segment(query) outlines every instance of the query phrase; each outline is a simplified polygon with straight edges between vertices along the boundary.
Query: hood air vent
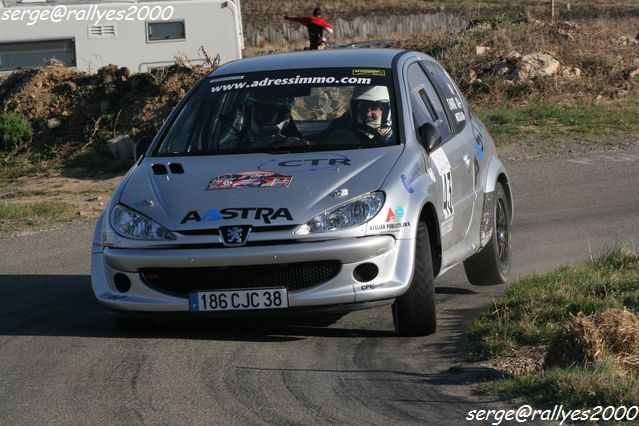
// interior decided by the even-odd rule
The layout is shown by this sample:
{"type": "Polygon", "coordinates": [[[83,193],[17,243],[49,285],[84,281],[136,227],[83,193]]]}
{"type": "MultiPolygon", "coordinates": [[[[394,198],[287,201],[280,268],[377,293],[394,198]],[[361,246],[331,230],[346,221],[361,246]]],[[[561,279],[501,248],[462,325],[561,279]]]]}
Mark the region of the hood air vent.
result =
{"type": "Polygon", "coordinates": [[[166,168],[163,164],[153,164],[152,167],[154,174],[159,175],[164,175],[168,174],[168,172],[166,168]]]}
{"type": "Polygon", "coordinates": [[[169,163],[169,168],[172,173],[177,174],[183,174],[184,172],[184,170],[181,164],[177,163],[169,163]]]}

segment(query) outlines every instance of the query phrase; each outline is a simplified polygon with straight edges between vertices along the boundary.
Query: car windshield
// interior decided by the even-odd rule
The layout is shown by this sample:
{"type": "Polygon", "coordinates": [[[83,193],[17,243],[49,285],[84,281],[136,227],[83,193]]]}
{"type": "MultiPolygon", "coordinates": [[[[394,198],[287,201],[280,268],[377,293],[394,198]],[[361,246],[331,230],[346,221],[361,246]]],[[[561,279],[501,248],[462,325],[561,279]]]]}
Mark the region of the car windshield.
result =
{"type": "Polygon", "coordinates": [[[156,156],[220,154],[242,152],[253,152],[321,150],[369,148],[397,144],[396,115],[391,74],[389,69],[332,68],[323,69],[263,72],[209,77],[199,85],[182,107],[161,140],[154,153],[156,156]]]}

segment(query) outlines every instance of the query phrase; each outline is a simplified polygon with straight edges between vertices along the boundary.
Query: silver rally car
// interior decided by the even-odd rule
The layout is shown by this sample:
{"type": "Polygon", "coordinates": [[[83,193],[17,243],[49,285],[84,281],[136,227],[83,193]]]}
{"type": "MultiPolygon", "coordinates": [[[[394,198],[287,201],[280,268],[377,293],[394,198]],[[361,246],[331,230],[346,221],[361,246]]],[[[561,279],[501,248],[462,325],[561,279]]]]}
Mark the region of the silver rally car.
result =
{"type": "Polygon", "coordinates": [[[99,302],[122,319],[138,314],[223,315],[340,312],[391,304],[396,331],[401,335],[426,335],[436,331],[434,279],[462,261],[470,283],[478,285],[497,284],[507,281],[511,263],[510,228],[513,212],[512,195],[507,173],[497,157],[493,140],[446,72],[433,58],[419,52],[389,49],[340,49],[264,56],[227,63],[200,81],[176,107],[153,140],[136,145],[136,162],[120,182],[107,208],[97,221],[92,248],[92,287],[99,302]]]}

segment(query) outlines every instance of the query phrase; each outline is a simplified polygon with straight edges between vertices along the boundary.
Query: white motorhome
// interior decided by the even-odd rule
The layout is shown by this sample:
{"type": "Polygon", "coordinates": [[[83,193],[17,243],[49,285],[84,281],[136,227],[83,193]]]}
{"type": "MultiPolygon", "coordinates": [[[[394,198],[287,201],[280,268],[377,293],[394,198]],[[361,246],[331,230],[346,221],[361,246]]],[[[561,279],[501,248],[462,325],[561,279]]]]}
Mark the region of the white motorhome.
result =
{"type": "Polygon", "coordinates": [[[44,65],[51,57],[63,61],[66,65],[83,71],[94,72],[104,65],[111,64],[129,68],[132,72],[144,72],[154,68],[173,64],[177,55],[187,59],[193,64],[203,63],[219,55],[220,64],[242,57],[243,41],[240,0],[140,0],[136,1],[80,0],[0,0],[0,73],[44,65]]]}

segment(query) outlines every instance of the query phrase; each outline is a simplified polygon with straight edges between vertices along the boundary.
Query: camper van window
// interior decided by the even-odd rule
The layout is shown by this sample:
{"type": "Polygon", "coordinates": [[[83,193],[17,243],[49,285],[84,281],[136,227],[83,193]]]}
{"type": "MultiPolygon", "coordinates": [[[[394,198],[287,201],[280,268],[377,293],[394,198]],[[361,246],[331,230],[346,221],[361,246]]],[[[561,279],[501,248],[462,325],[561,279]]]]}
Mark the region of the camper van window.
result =
{"type": "Polygon", "coordinates": [[[185,25],[184,21],[177,21],[173,22],[147,22],[147,33],[148,41],[182,40],[185,39],[185,25]]]}
{"type": "Polygon", "coordinates": [[[63,39],[61,40],[47,40],[27,42],[0,43],[0,71],[5,71],[23,68],[38,67],[44,66],[48,60],[54,58],[60,60],[67,66],[76,66],[76,59],[74,41],[71,39],[63,39]]]}

